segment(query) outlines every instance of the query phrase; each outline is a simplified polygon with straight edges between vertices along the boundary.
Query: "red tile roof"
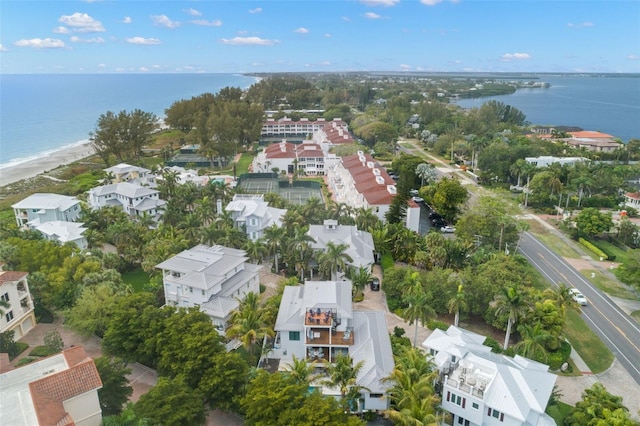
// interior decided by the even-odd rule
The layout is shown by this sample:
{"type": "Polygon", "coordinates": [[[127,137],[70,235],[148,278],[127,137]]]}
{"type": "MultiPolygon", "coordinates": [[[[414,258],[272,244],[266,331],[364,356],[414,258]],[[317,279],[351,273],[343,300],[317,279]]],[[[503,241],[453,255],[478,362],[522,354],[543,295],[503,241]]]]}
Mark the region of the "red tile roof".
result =
{"type": "Polygon", "coordinates": [[[82,347],[75,347],[62,352],[70,368],[48,376],[30,383],[29,387],[38,421],[40,426],[51,426],[74,425],[73,420],[65,410],[63,403],[67,400],[85,393],[102,387],[102,383],[94,362],[91,358],[87,357],[82,347]]]}
{"type": "Polygon", "coordinates": [[[295,144],[288,142],[281,142],[279,143],[275,143],[270,145],[265,148],[265,155],[267,159],[282,158],[287,158],[296,159],[296,152],[298,158],[321,158],[325,156],[320,146],[316,144],[295,144]]]}
{"type": "Polygon", "coordinates": [[[576,132],[567,132],[571,135],[576,138],[580,138],[601,139],[613,139],[613,137],[614,136],[603,133],[596,131],[580,131],[576,132]]]}
{"type": "Polygon", "coordinates": [[[364,164],[359,155],[355,154],[350,156],[343,157],[342,161],[343,167],[349,171],[354,181],[356,190],[363,195],[369,205],[390,205],[395,193],[389,192],[388,186],[391,185],[395,186],[395,181],[388,175],[383,167],[368,154],[363,154],[364,164]],[[375,170],[379,171],[378,179],[374,171],[375,170]]]}
{"type": "Polygon", "coordinates": [[[640,200],[640,192],[637,192],[633,193],[627,193],[626,192],[625,197],[630,198],[636,200],[640,200]]]}
{"type": "Polygon", "coordinates": [[[5,283],[8,282],[15,282],[20,280],[24,277],[28,275],[28,272],[10,271],[0,271],[0,285],[5,283]]]}

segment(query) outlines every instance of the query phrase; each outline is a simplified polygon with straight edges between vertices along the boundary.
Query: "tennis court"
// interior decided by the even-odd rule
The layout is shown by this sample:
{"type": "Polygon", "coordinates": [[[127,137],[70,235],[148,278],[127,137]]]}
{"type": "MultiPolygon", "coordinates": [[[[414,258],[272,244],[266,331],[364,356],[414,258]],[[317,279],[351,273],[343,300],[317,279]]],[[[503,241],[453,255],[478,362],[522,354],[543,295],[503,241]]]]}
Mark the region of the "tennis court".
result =
{"type": "Polygon", "coordinates": [[[264,174],[255,174],[259,176],[252,176],[252,174],[246,174],[241,176],[238,183],[238,187],[244,192],[250,194],[264,194],[270,192],[277,193],[284,199],[292,203],[302,205],[306,203],[309,198],[316,198],[324,201],[320,186],[317,182],[303,181],[295,181],[290,183],[286,181],[281,181],[275,178],[269,177],[265,177],[264,174]]]}

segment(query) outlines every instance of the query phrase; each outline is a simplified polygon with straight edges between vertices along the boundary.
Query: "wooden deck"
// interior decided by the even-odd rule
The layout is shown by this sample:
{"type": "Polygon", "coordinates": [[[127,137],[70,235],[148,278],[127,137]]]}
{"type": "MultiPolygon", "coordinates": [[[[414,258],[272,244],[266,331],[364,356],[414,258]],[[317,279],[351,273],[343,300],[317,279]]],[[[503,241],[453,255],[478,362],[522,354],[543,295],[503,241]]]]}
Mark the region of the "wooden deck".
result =
{"type": "Polygon", "coordinates": [[[306,345],[316,345],[321,346],[325,345],[340,346],[350,346],[354,344],[354,336],[352,331],[342,332],[339,331],[332,335],[330,329],[312,328],[313,338],[309,338],[309,335],[306,336],[306,345]]]}
{"type": "Polygon", "coordinates": [[[318,313],[314,311],[313,315],[307,311],[305,318],[305,325],[310,326],[316,325],[323,326],[331,326],[332,320],[330,313],[329,315],[325,312],[318,313]]]}

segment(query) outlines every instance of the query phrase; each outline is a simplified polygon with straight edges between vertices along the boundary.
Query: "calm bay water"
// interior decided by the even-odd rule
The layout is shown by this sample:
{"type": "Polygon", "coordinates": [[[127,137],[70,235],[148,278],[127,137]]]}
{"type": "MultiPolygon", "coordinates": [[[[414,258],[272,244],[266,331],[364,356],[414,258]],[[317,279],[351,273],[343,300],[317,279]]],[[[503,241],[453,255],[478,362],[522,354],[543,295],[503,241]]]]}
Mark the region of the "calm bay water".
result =
{"type": "Polygon", "coordinates": [[[51,152],[67,146],[88,142],[89,131],[94,130],[99,116],[108,111],[118,112],[122,110],[130,111],[136,109],[154,113],[160,118],[164,118],[164,110],[176,101],[205,93],[215,93],[226,86],[247,88],[257,80],[253,77],[234,74],[82,74],[35,75],[0,75],[0,167],[44,156],[51,152]]]}
{"type": "Polygon", "coordinates": [[[597,130],[617,137],[625,142],[634,138],[640,139],[640,77],[583,76],[571,75],[541,75],[540,81],[550,82],[551,87],[547,89],[519,89],[513,94],[487,98],[459,100],[455,103],[465,108],[479,107],[490,98],[515,107],[522,111],[530,123],[541,125],[556,125],[577,126],[587,130],[597,130]]]}

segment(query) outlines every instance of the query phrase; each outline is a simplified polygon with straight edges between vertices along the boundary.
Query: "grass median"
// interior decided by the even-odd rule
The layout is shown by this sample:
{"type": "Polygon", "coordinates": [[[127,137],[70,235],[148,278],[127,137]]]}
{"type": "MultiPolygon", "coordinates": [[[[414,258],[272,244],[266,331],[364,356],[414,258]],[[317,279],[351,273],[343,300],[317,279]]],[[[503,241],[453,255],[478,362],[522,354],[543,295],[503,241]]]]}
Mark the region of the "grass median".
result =
{"type": "Polygon", "coordinates": [[[575,351],[579,354],[593,373],[601,373],[610,367],[614,359],[614,355],[602,341],[588,326],[579,314],[572,310],[568,310],[565,325],[565,335],[575,351]]]}

